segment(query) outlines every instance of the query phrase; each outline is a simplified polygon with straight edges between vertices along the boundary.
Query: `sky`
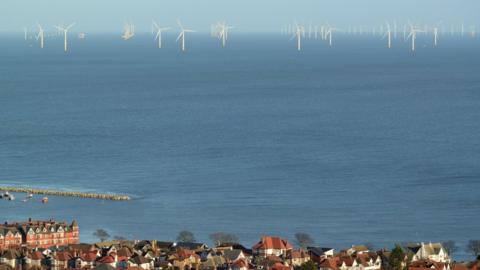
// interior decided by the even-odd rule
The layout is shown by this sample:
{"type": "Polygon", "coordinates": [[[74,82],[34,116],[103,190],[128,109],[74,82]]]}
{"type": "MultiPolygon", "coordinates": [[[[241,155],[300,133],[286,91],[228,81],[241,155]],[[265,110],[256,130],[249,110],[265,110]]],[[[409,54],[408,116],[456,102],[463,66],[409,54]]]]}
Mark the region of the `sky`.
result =
{"type": "Polygon", "coordinates": [[[103,32],[121,32],[125,21],[130,21],[135,24],[137,31],[149,31],[152,19],[166,26],[175,26],[175,22],[178,17],[186,27],[201,31],[209,31],[211,24],[222,19],[235,27],[236,31],[247,32],[264,32],[279,31],[281,27],[296,20],[305,24],[319,24],[327,22],[338,27],[345,27],[352,24],[368,26],[381,24],[388,20],[402,22],[409,20],[422,25],[440,22],[449,25],[453,23],[460,25],[462,21],[467,25],[480,24],[480,0],[0,0],[0,32],[21,32],[24,26],[34,28],[37,22],[46,26],[64,23],[76,22],[76,31],[103,32]]]}

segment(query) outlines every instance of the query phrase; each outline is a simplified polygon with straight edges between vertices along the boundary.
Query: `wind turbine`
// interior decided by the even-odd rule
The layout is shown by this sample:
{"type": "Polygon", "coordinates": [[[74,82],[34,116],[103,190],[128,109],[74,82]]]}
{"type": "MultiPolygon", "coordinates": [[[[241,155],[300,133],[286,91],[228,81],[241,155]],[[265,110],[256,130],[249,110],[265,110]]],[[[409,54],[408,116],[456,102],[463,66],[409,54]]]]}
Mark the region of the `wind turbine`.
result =
{"type": "Polygon", "coordinates": [[[221,22],[217,23],[217,37],[222,40],[222,47],[224,47],[226,46],[226,42],[228,39],[228,34],[229,30],[234,28],[233,26],[229,26],[225,23],[227,22],[221,22]]]}
{"type": "Polygon", "coordinates": [[[331,47],[333,43],[332,42],[332,34],[334,30],[339,30],[341,29],[333,28],[329,25],[328,24],[328,29],[325,35],[326,38],[328,35],[329,41],[329,46],[331,47]]]}
{"type": "Polygon", "coordinates": [[[406,39],[411,38],[412,43],[411,50],[414,51],[415,51],[415,43],[418,31],[419,32],[425,32],[417,28],[410,24],[410,29],[411,27],[410,33],[406,39]]]}
{"type": "Polygon", "coordinates": [[[301,41],[302,37],[304,34],[305,30],[303,26],[298,25],[298,24],[296,21],[295,24],[296,29],[294,34],[291,39],[297,38],[297,50],[300,51],[301,51],[301,41]]]}
{"type": "Polygon", "coordinates": [[[176,40],[178,42],[181,38],[181,45],[182,51],[185,51],[185,33],[190,32],[195,32],[194,30],[186,29],[183,26],[180,21],[181,20],[177,20],[177,24],[178,24],[181,30],[180,34],[179,35],[176,40]]]}
{"type": "Polygon", "coordinates": [[[387,45],[389,49],[391,48],[391,44],[392,34],[391,28],[389,22],[386,22],[387,30],[384,35],[383,38],[387,37],[388,41],[387,45]]]}
{"type": "Polygon", "coordinates": [[[135,26],[131,23],[125,23],[124,26],[124,31],[122,36],[121,36],[124,40],[128,40],[132,38],[135,34],[135,26]]]}
{"type": "Polygon", "coordinates": [[[28,32],[26,27],[23,28],[24,32],[24,40],[27,40],[28,32]]]}
{"type": "Polygon", "coordinates": [[[63,32],[64,38],[64,50],[66,53],[68,49],[67,36],[69,29],[73,27],[75,24],[74,22],[66,27],[62,25],[60,26],[55,26],[59,31],[63,32]]]}
{"type": "Polygon", "coordinates": [[[40,48],[44,49],[44,30],[41,25],[37,23],[38,28],[39,30],[38,34],[36,38],[38,40],[40,40],[40,48]]]}
{"type": "Polygon", "coordinates": [[[434,42],[434,46],[437,47],[438,41],[439,26],[441,23],[442,22],[438,23],[433,27],[434,42]]]}
{"type": "Polygon", "coordinates": [[[168,27],[163,27],[163,28],[158,25],[155,21],[152,21],[152,30],[153,28],[155,32],[156,30],[156,34],[155,39],[158,39],[158,48],[162,48],[162,32],[171,29],[168,27]]]}

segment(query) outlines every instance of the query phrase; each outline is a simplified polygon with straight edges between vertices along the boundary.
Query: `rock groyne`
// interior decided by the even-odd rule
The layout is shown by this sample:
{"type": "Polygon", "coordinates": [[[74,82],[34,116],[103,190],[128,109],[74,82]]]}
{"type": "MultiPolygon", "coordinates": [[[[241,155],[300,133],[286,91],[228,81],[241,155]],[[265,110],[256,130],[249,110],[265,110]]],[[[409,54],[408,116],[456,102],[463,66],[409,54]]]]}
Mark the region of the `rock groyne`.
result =
{"type": "Polygon", "coordinates": [[[108,200],[119,201],[132,200],[129,196],[125,195],[113,194],[109,194],[95,193],[85,192],[67,191],[46,189],[32,188],[18,187],[14,187],[0,186],[0,191],[6,192],[6,191],[10,192],[19,193],[26,193],[48,195],[56,196],[73,197],[84,198],[97,199],[108,200]]]}

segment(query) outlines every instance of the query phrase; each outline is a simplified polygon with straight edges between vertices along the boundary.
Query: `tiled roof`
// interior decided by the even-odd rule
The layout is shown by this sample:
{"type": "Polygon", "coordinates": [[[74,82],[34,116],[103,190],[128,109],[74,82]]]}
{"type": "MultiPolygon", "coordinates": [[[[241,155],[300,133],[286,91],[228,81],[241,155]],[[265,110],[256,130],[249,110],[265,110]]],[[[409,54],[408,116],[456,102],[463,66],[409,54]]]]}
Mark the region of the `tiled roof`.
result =
{"type": "Polygon", "coordinates": [[[293,246],[286,240],[282,239],[278,237],[269,236],[264,236],[256,245],[251,248],[256,250],[263,249],[270,249],[289,250],[293,248],[293,246]]]}

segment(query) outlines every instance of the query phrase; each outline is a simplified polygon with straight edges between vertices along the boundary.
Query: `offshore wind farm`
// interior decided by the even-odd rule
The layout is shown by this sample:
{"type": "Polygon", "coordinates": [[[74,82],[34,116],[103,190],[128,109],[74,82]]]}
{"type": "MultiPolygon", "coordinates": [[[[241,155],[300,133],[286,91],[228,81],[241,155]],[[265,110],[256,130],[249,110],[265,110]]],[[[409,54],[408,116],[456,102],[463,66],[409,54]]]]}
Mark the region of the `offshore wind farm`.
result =
{"type": "MultiPolygon", "coordinates": [[[[381,40],[387,40],[387,48],[391,49],[393,45],[400,46],[405,43],[410,43],[410,51],[414,52],[416,48],[416,41],[419,35],[431,40],[432,44],[427,43],[423,46],[430,49],[439,46],[439,39],[443,38],[447,38],[451,40],[467,38],[472,41],[478,40],[477,35],[476,25],[472,24],[466,29],[464,23],[458,24],[450,23],[450,27],[444,26],[440,23],[426,24],[421,26],[413,23],[409,20],[398,28],[398,24],[396,20],[392,22],[386,21],[385,24],[380,24],[371,26],[359,25],[348,25],[345,29],[331,26],[328,22],[323,24],[309,25],[307,34],[306,25],[298,23],[296,20],[291,24],[287,24],[280,28],[278,33],[282,36],[290,37],[290,40],[296,40],[296,51],[302,51],[301,40],[319,40],[318,46],[326,45],[333,47],[334,33],[353,39],[369,38],[381,42],[381,40]],[[403,27],[403,34],[398,30],[403,27]],[[404,39],[397,38],[400,34],[404,39]]],[[[221,47],[225,49],[229,34],[235,27],[227,24],[226,21],[219,21],[211,25],[210,30],[210,36],[221,41],[221,47]]],[[[182,52],[186,52],[186,33],[192,33],[197,32],[191,29],[185,29],[178,18],[176,22],[179,34],[176,40],[182,52]]],[[[38,24],[38,33],[28,35],[29,27],[23,27],[24,39],[28,42],[34,38],[41,43],[39,48],[44,49],[45,29],[38,24]]],[[[162,40],[162,32],[173,29],[170,27],[161,27],[152,19],[151,32],[160,50],[165,40],[162,40]]],[[[64,41],[64,51],[68,52],[67,43],[67,36],[69,29],[73,27],[75,22],[68,26],[55,26],[57,32],[47,36],[53,38],[63,33],[64,41]]],[[[135,37],[135,25],[130,22],[124,24],[123,33],[121,37],[125,42],[135,37]]],[[[84,40],[86,32],[83,31],[77,36],[84,40]]]]}

